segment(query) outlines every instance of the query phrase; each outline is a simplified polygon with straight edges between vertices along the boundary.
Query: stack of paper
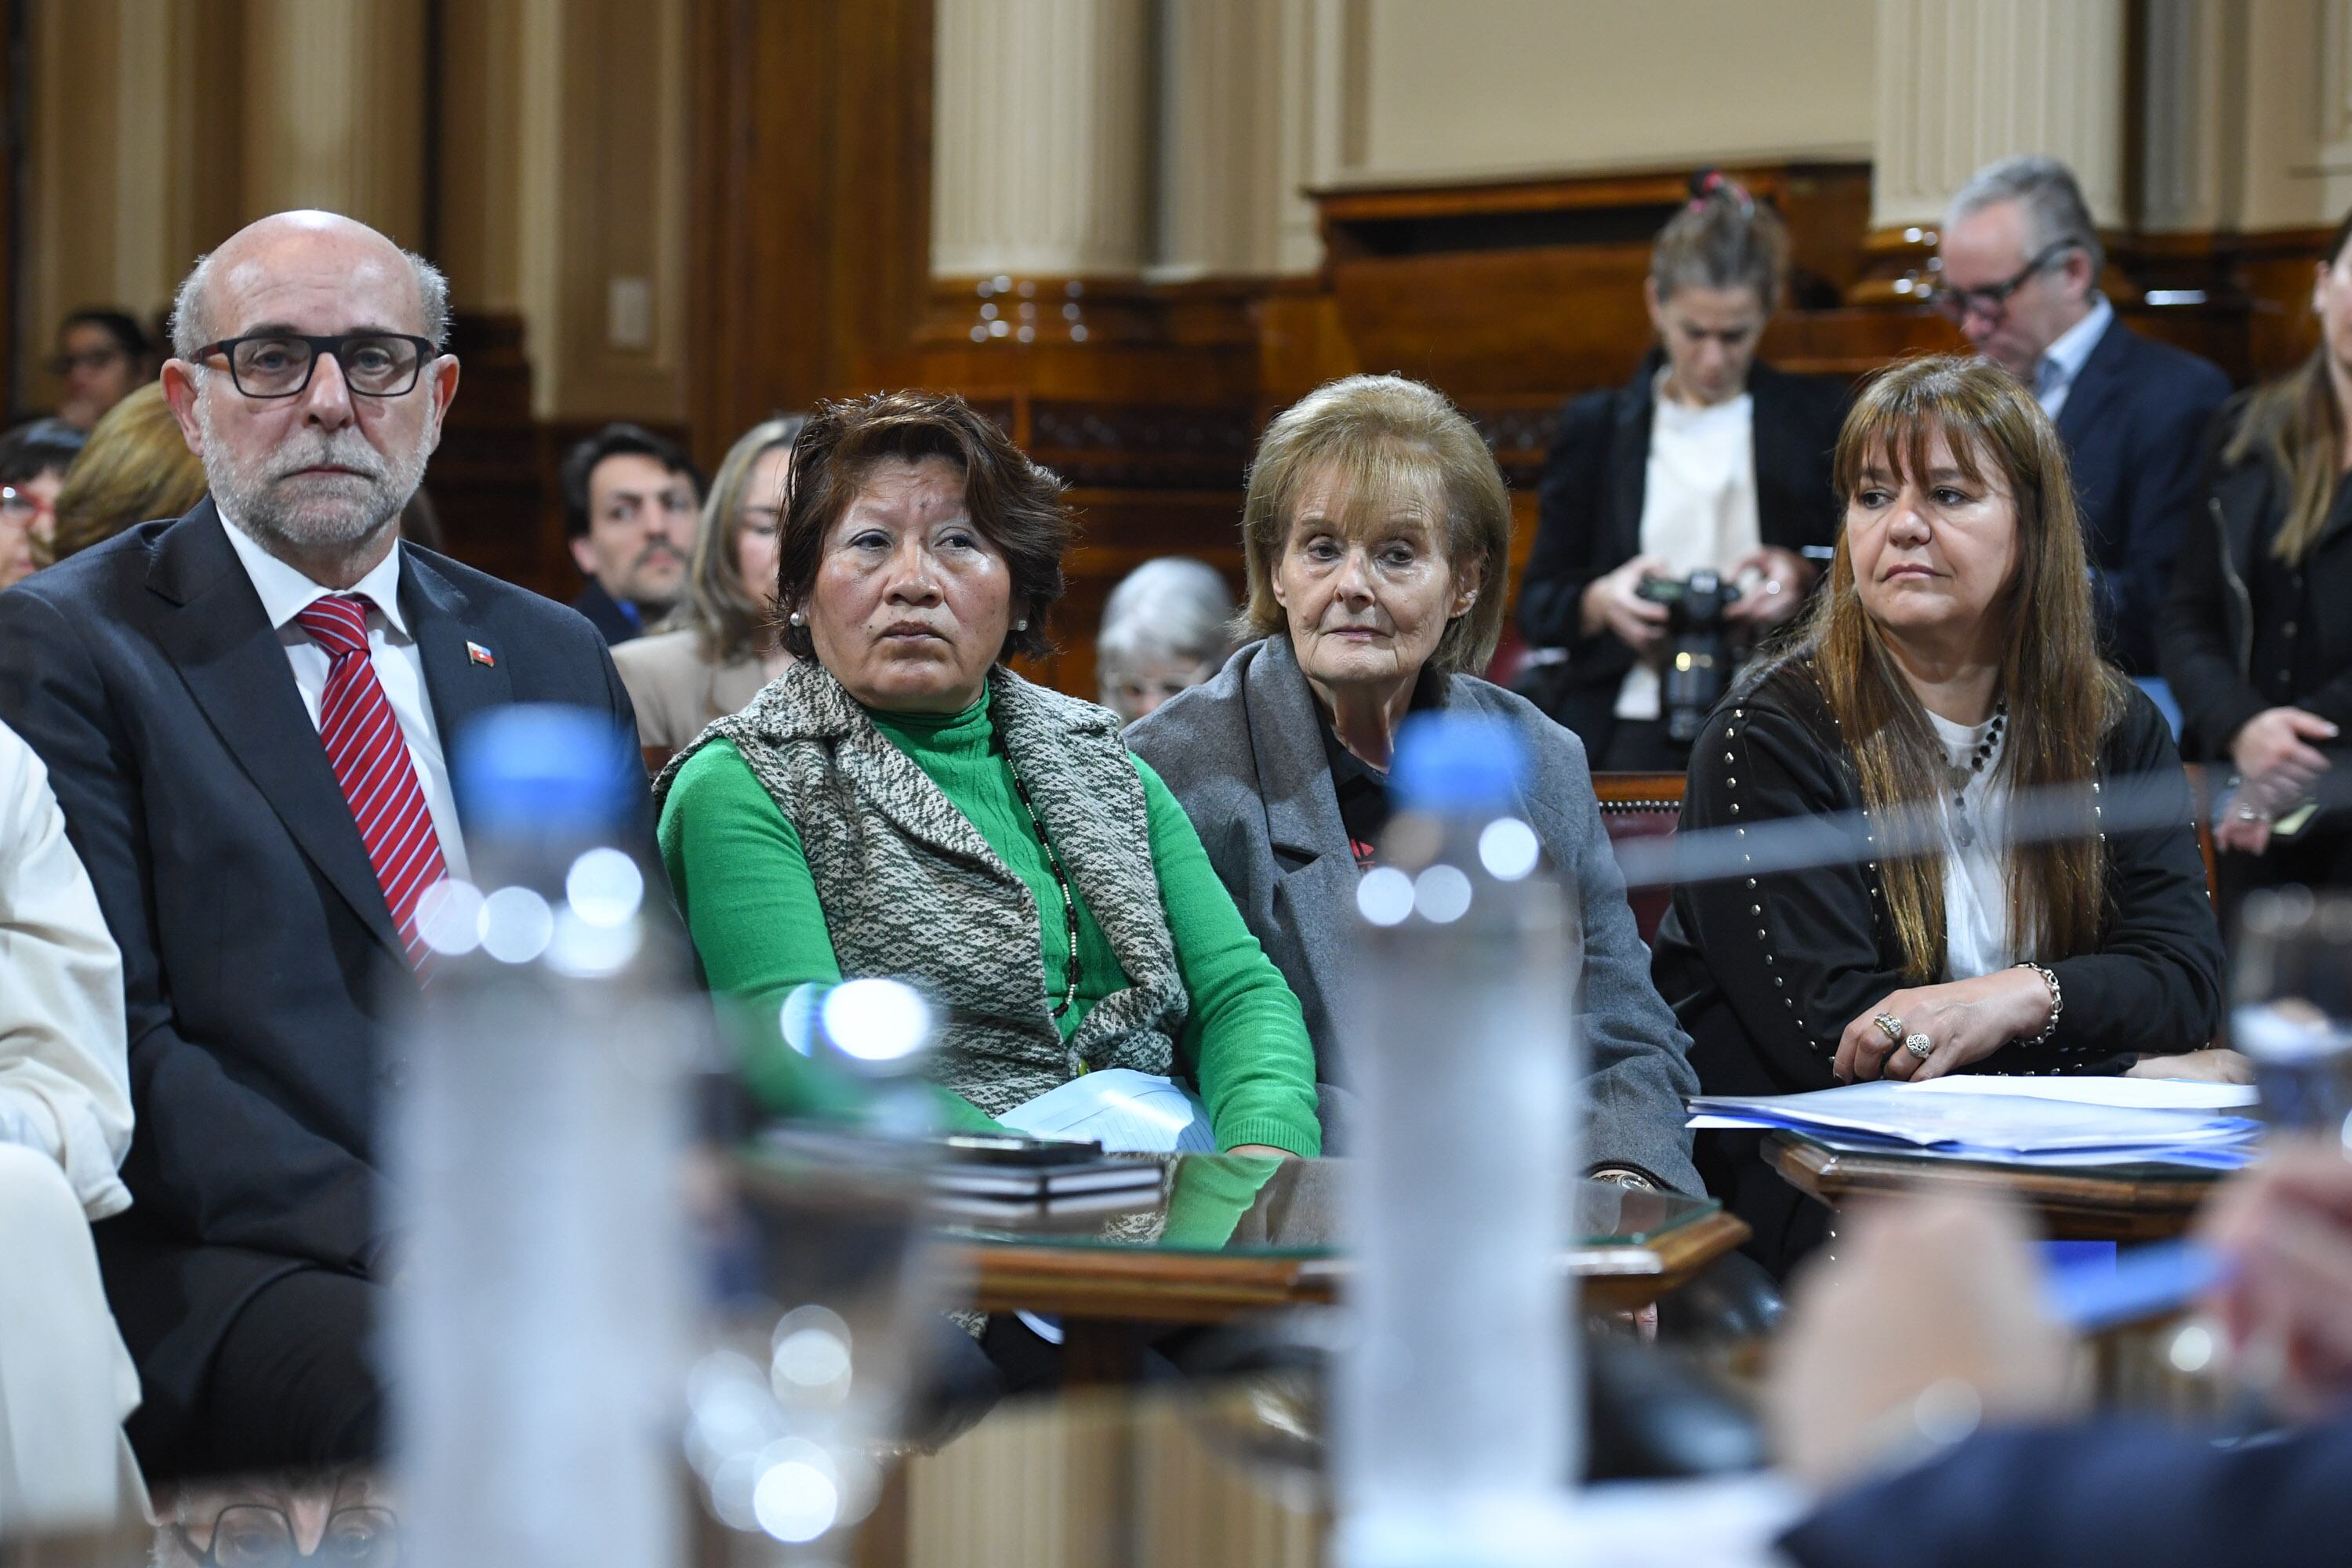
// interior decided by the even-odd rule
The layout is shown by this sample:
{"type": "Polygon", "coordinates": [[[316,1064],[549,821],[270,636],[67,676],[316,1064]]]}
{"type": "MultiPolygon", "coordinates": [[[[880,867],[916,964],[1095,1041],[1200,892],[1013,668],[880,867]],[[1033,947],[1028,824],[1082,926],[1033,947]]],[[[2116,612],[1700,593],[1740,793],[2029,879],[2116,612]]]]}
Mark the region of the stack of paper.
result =
{"type": "Polygon", "coordinates": [[[1692,1128],[1786,1129],[1847,1147],[1878,1147],[1933,1157],[2063,1168],[2150,1164],[2231,1170],[2248,1163],[2261,1123],[2230,1111],[2244,1107],[2248,1092],[2229,1086],[2179,1085],[2117,1079],[2027,1079],[1960,1078],[1916,1085],[1881,1081],[1785,1096],[1697,1096],[1689,1100],[1692,1128]]]}

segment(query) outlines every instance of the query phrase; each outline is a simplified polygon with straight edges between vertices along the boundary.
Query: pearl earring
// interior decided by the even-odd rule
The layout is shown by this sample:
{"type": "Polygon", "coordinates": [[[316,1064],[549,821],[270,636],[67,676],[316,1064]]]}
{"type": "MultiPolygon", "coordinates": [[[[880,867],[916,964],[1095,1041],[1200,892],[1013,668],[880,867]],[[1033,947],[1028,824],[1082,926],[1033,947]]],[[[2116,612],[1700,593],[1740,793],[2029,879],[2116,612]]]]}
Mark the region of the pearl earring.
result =
{"type": "Polygon", "coordinates": [[[788,618],[790,624],[795,627],[805,626],[805,618],[803,613],[798,611],[793,611],[788,618]]]}
{"type": "Polygon", "coordinates": [[[1025,617],[1013,623],[1013,631],[1026,631],[1029,622],[1025,617]]]}

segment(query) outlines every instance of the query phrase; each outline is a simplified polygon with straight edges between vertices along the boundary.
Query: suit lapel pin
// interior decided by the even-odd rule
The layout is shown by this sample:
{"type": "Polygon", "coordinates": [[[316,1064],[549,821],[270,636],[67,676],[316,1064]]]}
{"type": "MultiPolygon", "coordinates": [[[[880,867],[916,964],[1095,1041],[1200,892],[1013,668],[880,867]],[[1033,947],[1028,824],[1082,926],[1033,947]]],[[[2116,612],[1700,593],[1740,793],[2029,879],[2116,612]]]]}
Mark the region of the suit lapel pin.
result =
{"type": "Polygon", "coordinates": [[[495,668],[497,660],[491,650],[482,645],[469,640],[465,644],[470,659],[473,663],[486,667],[495,668]]]}

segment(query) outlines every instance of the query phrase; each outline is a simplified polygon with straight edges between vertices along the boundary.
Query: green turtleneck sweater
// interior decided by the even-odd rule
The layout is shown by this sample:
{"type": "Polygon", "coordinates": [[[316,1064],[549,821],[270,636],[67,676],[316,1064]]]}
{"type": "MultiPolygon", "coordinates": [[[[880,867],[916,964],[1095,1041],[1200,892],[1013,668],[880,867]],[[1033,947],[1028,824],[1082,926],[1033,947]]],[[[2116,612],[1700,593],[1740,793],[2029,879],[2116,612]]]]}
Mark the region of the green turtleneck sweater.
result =
{"type": "MultiPolygon", "coordinates": [[[[679,767],[660,816],[659,844],[670,881],[713,992],[730,1000],[751,1089],[774,1110],[804,1112],[822,1098],[805,1058],[783,1045],[777,1022],[783,998],[795,985],[839,981],[842,974],[799,836],[731,743],[710,742],[679,767]]],[[[1150,837],[1163,906],[1190,1005],[1175,1047],[1179,1069],[1199,1088],[1221,1148],[1263,1143],[1310,1157],[1320,1151],[1313,1054],[1298,1003],[1235,909],[1182,809],[1150,766],[1134,758],[1146,796],[1150,837]]],[[[1047,995],[1059,1000],[1069,980],[1060,890],[993,734],[986,692],[970,709],[953,716],[867,712],[880,731],[925,773],[1031,890],[1037,907],[1047,995]]],[[[1104,934],[1075,889],[1080,925],[1078,995],[1058,1026],[1067,1040],[1097,1002],[1129,984],[1104,934]]],[[[940,1089],[950,1124],[961,1130],[996,1126],[978,1107],[940,1089]]]]}

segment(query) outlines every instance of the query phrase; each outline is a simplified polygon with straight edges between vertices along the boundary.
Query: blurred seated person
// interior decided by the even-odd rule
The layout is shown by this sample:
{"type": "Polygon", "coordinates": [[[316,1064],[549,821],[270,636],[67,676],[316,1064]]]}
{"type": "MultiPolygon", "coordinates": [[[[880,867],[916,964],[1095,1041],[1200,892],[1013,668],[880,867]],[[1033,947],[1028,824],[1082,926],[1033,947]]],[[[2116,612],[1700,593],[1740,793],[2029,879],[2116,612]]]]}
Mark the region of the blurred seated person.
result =
{"type": "Polygon", "coordinates": [[[781,1002],[797,985],[869,976],[902,977],[928,994],[941,1021],[932,1067],[947,1125],[972,1130],[1092,1068],[1118,1068],[1188,1079],[1198,1090],[1220,1150],[1312,1156],[1319,1151],[1311,1048],[1297,1002],[1239,916],[1185,816],[1152,769],[1126,752],[1115,714],[1014,676],[1009,658],[1045,651],[1045,617],[1060,594],[1072,523],[1056,479],[1015,448],[996,424],[953,395],[905,392],[824,405],[799,437],[779,552],[778,595],[793,663],[742,711],[718,721],[657,779],[660,849],[713,992],[741,1004],[752,1088],[777,1110],[807,1110],[820,1088],[777,1029],[781,1002]]]}
{"type": "Polygon", "coordinates": [[[2212,1302],[2238,1364],[2279,1415],[2307,1423],[2262,1439],[2113,1416],[2070,1422],[2072,1347],[2044,1310],[2022,1226],[2009,1214],[1949,1204],[1903,1205],[1866,1216],[1842,1246],[1838,1262],[1804,1281],[1777,1357],[1768,1400],[1781,1464],[1829,1495],[1777,1544],[1800,1568],[2200,1568],[2220,1563],[2333,1568],[2352,1539],[2352,1161],[2334,1141],[2273,1150],[2259,1166],[2225,1183],[2200,1222],[2200,1237],[2221,1254],[2229,1273],[2212,1302]]]}
{"type": "Polygon", "coordinates": [[[1506,484],[1476,428],[1433,388],[1395,376],[1357,376],[1326,384],[1270,423],[1251,468],[1243,521],[1250,627],[1256,635],[1207,683],[1181,694],[1129,731],[1129,744],[1167,779],[1257,938],[1301,999],[1327,1097],[1327,1123],[1344,1123],[1352,1070],[1344,1037],[1359,876],[1373,863],[1387,815],[1386,778],[1396,729],[1413,710],[1456,709],[1502,718],[1524,738],[1533,766],[1518,809],[1581,901],[1585,961],[1580,987],[1594,1117],[1586,1145],[1597,1170],[1640,1184],[1698,1193],[1682,1100],[1696,1089],[1684,1036],[1654,988],[1578,740],[1523,700],[1477,678],[1500,636],[1511,523],[1506,484]]]}
{"type": "Polygon", "coordinates": [[[693,548],[683,597],[653,634],[616,647],[614,659],[635,707],[642,745],[672,752],[688,744],[710,721],[740,710],[791,662],[777,636],[772,607],[778,558],[777,541],[790,478],[793,443],[806,420],[798,415],[772,418],[752,427],[730,448],[716,472],[693,548]]]}
{"type": "MultiPolygon", "coordinates": [[[[1713,714],[1693,758],[1680,827],[1739,839],[1823,816],[1839,821],[1835,863],[1678,885],[1659,933],[1654,973],[1694,1041],[1691,1058],[1708,1093],[1785,1094],[1875,1079],[1926,1079],[1958,1071],[2021,1074],[2238,1071],[2243,1062],[2225,1052],[2167,1064],[2168,1054],[2202,1052],[2219,1023],[2222,952],[2193,827],[2188,784],[2166,722],[2151,700],[2099,658],[2065,458],[2049,419],[2012,376],[1979,361],[1940,355],[1902,363],[1870,384],[1845,422],[1835,468],[1845,517],[1830,577],[1795,647],[1738,687],[1713,714]],[[2037,791],[2073,832],[2008,843],[2012,795],[2037,791]],[[1879,844],[1906,834],[1933,849],[1909,854],[1879,844]],[[2106,831],[2106,799],[2136,817],[2106,831]]],[[[1756,1133],[1712,1132],[1699,1142],[1708,1186],[1755,1229],[1750,1250],[1777,1273],[1823,1236],[1827,1214],[1760,1161],[1756,1133]]]]}
{"type": "Polygon", "coordinates": [[[156,344],[133,315],[119,309],[94,307],[76,310],[60,322],[49,369],[62,384],[57,416],[79,431],[91,432],[103,416],[137,387],[152,380],[156,372],[156,344]]]}
{"type": "Polygon", "coordinates": [[[2158,627],[2184,530],[2205,507],[2200,471],[2201,437],[2230,391],[2220,368],[2188,352],[2132,331],[2097,287],[2105,259],[2096,226],[2072,171],[2053,158],[2024,154],[1979,169],[1952,199],[1937,244],[1941,265],[1935,302],[1981,355],[2016,375],[2054,423],[2066,453],[2086,541],[2102,649],[2135,679],[2158,680],[2158,627]]]}
{"type": "Polygon", "coordinates": [[[108,1309],[89,1224],[131,1206],[117,1168],[131,1142],[131,1119],[121,960],[40,761],[15,731],[0,724],[0,1539],[26,1531],[59,1531],[110,1523],[125,1500],[117,1489],[128,1455],[121,1424],[139,1401],[139,1379],[108,1309]]]}
{"type": "Polygon", "coordinates": [[[1783,373],[1756,361],[1757,347],[1783,289],[1789,241],[1779,216],[1730,180],[1710,172],[1695,183],[1695,196],[1658,234],[1643,293],[1658,342],[1624,388],[1584,395],[1567,405],[1539,482],[1538,531],[1519,587],[1518,626],[1531,647],[1567,650],[1541,692],[1550,714],[1579,735],[1595,766],[1611,771],[1682,771],[1690,747],[1669,737],[1660,678],[1671,611],[1641,592],[1647,579],[1679,580],[1707,567],[1741,590],[1722,614],[1736,655],[1794,616],[1818,574],[1801,549],[1829,544],[1836,527],[1829,466],[1847,395],[1842,381],[1783,373]]]}
{"type": "Polygon", "coordinates": [[[2352,216],[2347,216],[2317,265],[2313,292],[2322,339],[2301,368],[2234,401],[2222,419],[2209,506],[2191,510],[2163,623],[2163,668],[2185,718],[2184,747],[2193,758],[2228,764],[2241,782],[2216,826],[2217,876],[2225,928],[2249,890],[2284,884],[2352,886],[2352,803],[2335,803],[2301,823],[2294,817],[2323,783],[2345,788],[2343,726],[2352,723],[2352,441],[2344,413],[2352,406],[2352,216]]]}
{"type": "Polygon", "coordinates": [[[92,431],[56,498],[56,526],[46,551],[36,551],[42,565],[48,565],[103,542],[142,522],[183,515],[205,495],[207,486],[202,462],[184,441],[159,383],[139,387],[110,410],[92,431]]]}
{"type": "Polygon", "coordinates": [[[58,496],[86,440],[82,432],[57,418],[45,418],[22,426],[0,437],[0,590],[27,577],[39,565],[40,554],[53,538],[58,496]]]}
{"type": "Polygon", "coordinates": [[[572,604],[613,646],[633,639],[667,614],[682,594],[701,489],[701,478],[680,444],[629,423],[613,423],[572,448],[559,473],[569,546],[574,560],[589,581],[572,604]]]}
{"type": "Polygon", "coordinates": [[[1233,649],[1229,626],[1234,611],[1233,598],[1222,574],[1203,562],[1183,557],[1161,557],[1140,564],[1116,585],[1107,599],[1095,649],[1099,700],[1129,724],[1151,712],[1174,695],[1211,678],[1233,649]]]}
{"type": "Polygon", "coordinates": [[[344,1468],[177,1485],[157,1500],[157,1529],[150,1568],[289,1568],[311,1561],[341,1568],[395,1568],[402,1562],[400,1518],[383,1480],[370,1469],[344,1468]]]}

